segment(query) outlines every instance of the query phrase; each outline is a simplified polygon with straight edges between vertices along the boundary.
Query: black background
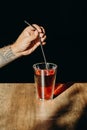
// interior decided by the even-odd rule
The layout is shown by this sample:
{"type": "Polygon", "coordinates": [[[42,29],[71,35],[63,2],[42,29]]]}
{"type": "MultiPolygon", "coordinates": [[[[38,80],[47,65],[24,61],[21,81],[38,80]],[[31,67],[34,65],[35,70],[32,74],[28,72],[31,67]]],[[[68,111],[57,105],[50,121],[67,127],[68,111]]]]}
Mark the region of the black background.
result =
{"type": "MultiPolygon", "coordinates": [[[[24,19],[31,23],[35,23],[44,27],[46,32],[47,37],[46,41],[47,43],[44,47],[45,54],[48,62],[53,62],[57,64],[58,65],[57,78],[57,82],[66,82],[70,81],[81,82],[87,81],[87,64],[86,62],[87,50],[86,46],[87,42],[87,12],[86,1],[59,0],[50,1],[44,0],[45,1],[37,0],[33,1],[27,0],[17,1],[19,0],[11,1],[5,1],[3,0],[0,4],[0,47],[2,47],[13,43],[17,38],[22,31],[27,25],[24,23],[24,19]]],[[[28,56],[22,57],[12,62],[6,66],[0,69],[0,82],[33,82],[33,70],[32,65],[37,62],[41,62],[44,60],[43,59],[40,47],[39,46],[32,54],[28,56]]]]}

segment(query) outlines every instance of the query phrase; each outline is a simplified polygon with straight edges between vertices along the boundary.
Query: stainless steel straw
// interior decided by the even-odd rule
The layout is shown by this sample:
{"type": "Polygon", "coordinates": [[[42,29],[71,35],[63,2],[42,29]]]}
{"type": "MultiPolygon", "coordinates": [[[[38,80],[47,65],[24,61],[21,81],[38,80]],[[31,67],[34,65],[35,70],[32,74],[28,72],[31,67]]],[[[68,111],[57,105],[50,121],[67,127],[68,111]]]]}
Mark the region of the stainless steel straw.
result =
{"type": "MultiPolygon", "coordinates": [[[[45,55],[41,41],[40,35],[39,34],[40,45],[42,53],[46,67],[47,70],[48,68],[47,63],[45,55]]],[[[38,29],[34,28],[36,27],[32,25],[25,20],[24,22],[28,25],[31,26],[36,30],[38,29]]]]}

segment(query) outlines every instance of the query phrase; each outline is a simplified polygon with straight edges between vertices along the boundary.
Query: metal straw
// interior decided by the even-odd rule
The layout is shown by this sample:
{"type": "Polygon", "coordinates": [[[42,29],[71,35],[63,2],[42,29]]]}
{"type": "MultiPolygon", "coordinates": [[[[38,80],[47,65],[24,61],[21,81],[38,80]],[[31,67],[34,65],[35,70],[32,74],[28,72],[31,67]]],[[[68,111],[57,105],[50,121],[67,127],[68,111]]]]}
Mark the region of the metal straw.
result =
{"type": "MultiPolygon", "coordinates": [[[[46,69],[48,69],[47,64],[47,63],[45,55],[41,41],[40,35],[39,34],[40,45],[42,53],[46,67],[46,69]]],[[[28,25],[33,27],[34,29],[38,31],[36,27],[32,25],[25,20],[24,22],[28,25]]]]}

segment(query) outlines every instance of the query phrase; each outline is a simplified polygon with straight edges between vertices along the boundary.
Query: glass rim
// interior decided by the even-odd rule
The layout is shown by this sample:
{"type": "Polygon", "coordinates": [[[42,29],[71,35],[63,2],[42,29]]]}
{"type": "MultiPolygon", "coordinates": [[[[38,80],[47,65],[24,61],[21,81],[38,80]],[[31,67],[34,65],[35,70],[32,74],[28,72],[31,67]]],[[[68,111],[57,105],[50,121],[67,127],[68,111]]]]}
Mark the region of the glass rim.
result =
{"type": "MultiPolygon", "coordinates": [[[[38,62],[34,64],[33,65],[34,70],[35,68],[40,69],[40,68],[35,67],[38,65],[43,65],[44,64],[45,66],[45,62],[38,62]]],[[[52,69],[55,69],[59,66],[56,64],[51,62],[47,62],[48,65],[53,65],[55,67],[52,69]]],[[[44,70],[43,68],[42,70],[44,70]]]]}

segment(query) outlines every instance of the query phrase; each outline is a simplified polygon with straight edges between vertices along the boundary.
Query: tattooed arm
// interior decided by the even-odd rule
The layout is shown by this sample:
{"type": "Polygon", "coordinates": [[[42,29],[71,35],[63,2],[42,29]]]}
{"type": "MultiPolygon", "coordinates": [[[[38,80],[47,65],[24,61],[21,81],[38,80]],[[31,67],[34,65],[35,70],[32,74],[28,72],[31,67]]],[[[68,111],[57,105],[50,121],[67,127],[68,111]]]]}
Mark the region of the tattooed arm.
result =
{"type": "Polygon", "coordinates": [[[5,47],[4,47],[0,49],[0,68],[9,63],[17,58],[17,57],[13,52],[11,46],[10,45],[5,47]]]}
{"type": "Polygon", "coordinates": [[[35,30],[30,26],[26,27],[17,39],[16,42],[11,45],[9,45],[0,49],[0,68],[11,62],[19,57],[26,55],[28,55],[32,53],[40,44],[39,38],[38,35],[39,34],[41,38],[42,44],[43,45],[45,44],[44,40],[46,39],[45,31],[43,27],[37,26],[39,25],[34,24],[33,26],[36,26],[34,27],[38,29],[36,30],[35,30]]]}

